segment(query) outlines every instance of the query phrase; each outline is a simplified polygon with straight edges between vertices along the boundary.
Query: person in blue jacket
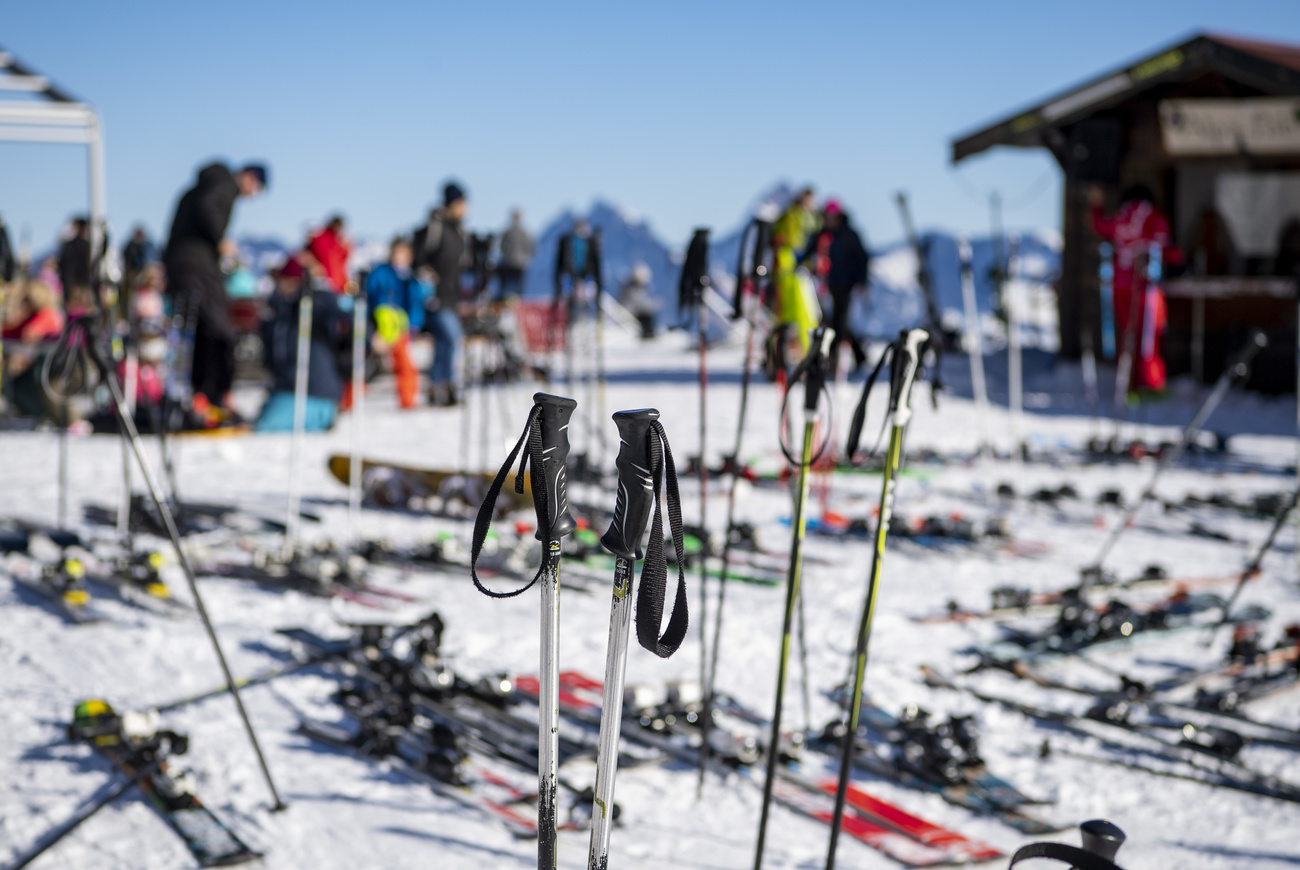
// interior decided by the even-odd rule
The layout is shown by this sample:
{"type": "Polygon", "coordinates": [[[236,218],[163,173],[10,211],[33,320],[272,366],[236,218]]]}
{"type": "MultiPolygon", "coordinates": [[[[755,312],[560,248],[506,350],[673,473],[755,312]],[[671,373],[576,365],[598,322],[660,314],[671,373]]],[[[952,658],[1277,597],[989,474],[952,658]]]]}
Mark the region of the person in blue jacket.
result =
{"type": "Polygon", "coordinates": [[[419,371],[410,357],[410,334],[422,330],[425,320],[425,302],[432,293],[432,286],[420,280],[412,271],[413,248],[405,238],[397,237],[391,242],[389,261],[373,270],[366,280],[365,289],[375,330],[372,346],[380,353],[391,352],[400,406],[405,410],[415,407],[419,391],[419,371]]]}

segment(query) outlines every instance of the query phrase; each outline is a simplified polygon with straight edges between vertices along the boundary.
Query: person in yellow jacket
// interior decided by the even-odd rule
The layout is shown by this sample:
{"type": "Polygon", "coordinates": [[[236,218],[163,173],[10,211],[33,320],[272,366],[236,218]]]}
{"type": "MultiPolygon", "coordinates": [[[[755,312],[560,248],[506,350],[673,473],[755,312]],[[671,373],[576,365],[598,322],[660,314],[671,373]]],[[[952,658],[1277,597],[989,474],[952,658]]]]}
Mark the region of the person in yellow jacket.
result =
{"type": "Polygon", "coordinates": [[[820,221],[814,209],[814,193],[811,187],[802,189],[773,225],[775,312],[778,324],[798,337],[802,354],[808,351],[809,332],[821,322],[821,311],[814,284],[806,274],[801,275],[797,272],[798,256],[819,229],[820,221]]]}

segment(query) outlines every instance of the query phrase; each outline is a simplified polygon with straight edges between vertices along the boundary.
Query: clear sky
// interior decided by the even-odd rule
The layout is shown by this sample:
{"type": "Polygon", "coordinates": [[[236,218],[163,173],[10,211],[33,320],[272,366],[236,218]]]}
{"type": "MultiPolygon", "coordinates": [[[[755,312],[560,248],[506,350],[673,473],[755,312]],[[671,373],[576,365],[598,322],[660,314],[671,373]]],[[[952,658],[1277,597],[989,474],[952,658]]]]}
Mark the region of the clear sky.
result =
{"type": "MultiPolygon", "coordinates": [[[[645,215],[665,240],[683,244],[695,224],[730,230],[759,192],[777,180],[806,181],[843,198],[873,242],[901,236],[891,194],[907,188],[920,225],[982,234],[988,228],[987,190],[1002,192],[1009,226],[1027,229],[1059,226],[1060,175],[1044,153],[1003,151],[948,166],[950,138],[1201,28],[1300,43],[1300,1],[1105,0],[1105,2],[696,2],[602,3],[424,2],[89,2],[0,0],[0,45],[98,109],[107,127],[108,207],[119,237],[134,221],[164,232],[175,199],[200,164],[212,158],[267,160],[273,169],[270,196],[238,207],[234,231],[274,234],[290,242],[333,210],[343,211],[358,235],[386,236],[419,220],[447,177],[461,179],[470,191],[475,227],[497,227],[517,203],[535,228],[562,209],[603,197],[645,215]]],[[[0,210],[15,232],[28,226],[38,250],[50,245],[62,219],[85,208],[85,156],[81,147],[0,143],[0,210]]]]}

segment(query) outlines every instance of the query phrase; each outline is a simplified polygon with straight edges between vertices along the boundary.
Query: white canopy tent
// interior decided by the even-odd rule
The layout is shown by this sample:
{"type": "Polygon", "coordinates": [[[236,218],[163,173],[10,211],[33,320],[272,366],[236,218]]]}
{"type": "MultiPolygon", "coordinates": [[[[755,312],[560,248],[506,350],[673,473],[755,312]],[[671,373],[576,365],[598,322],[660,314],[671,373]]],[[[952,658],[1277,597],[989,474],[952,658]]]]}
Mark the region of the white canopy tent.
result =
{"type": "Polygon", "coordinates": [[[88,169],[91,252],[99,252],[102,243],[106,205],[103,125],[96,112],[87,104],[77,101],[45,77],[24,66],[8,52],[0,48],[0,141],[35,142],[62,144],[86,144],[88,152],[88,169]],[[32,96],[27,99],[11,99],[19,94],[32,96]]]}

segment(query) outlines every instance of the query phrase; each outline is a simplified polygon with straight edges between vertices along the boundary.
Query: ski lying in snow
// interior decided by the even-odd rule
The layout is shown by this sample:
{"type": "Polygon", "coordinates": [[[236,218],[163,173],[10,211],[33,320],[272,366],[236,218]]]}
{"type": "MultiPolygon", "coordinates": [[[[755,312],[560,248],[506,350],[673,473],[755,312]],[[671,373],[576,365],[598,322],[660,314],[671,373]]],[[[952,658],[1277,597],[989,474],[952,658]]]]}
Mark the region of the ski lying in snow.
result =
{"type": "Polygon", "coordinates": [[[1198,729],[1187,724],[1180,732],[1182,739],[1175,742],[1160,736],[1158,732],[1171,729],[1167,726],[1153,726],[1128,722],[1121,718],[1096,717],[1045,708],[986,693],[969,686],[957,684],[929,666],[921,666],[927,685],[963,692],[986,703],[996,704],[1075,735],[1098,740],[1110,749],[1182,765],[1213,778],[1213,785],[1292,802],[1300,802],[1300,787],[1272,775],[1252,769],[1235,758],[1246,741],[1236,733],[1214,728],[1198,729]],[[1121,741],[1102,736],[1100,731],[1121,732],[1138,739],[1138,743],[1121,741]],[[1214,764],[1214,768],[1202,766],[1201,761],[1214,764]],[[1232,768],[1236,773],[1226,772],[1223,768],[1232,768]]]}
{"type": "Polygon", "coordinates": [[[106,617],[95,605],[85,583],[85,568],[81,560],[71,556],[63,557],[52,563],[44,563],[28,557],[12,553],[4,558],[4,569],[15,582],[40,594],[52,603],[60,615],[74,623],[87,624],[104,621],[106,617]]]}
{"type": "Polygon", "coordinates": [[[157,729],[157,713],[118,715],[107,702],[95,699],[77,703],[69,735],[74,740],[89,742],[129,778],[135,778],[141,770],[158,763],[155,772],[141,779],[138,786],[158,813],[184,842],[201,867],[229,866],[246,863],[262,856],[242,840],[192,793],[192,785],[186,775],[172,772],[165,761],[168,757],[184,753],[188,747],[188,739],[173,732],[157,729]]]}
{"type": "MultiPolygon", "coordinates": [[[[509,832],[519,838],[537,838],[537,820],[526,811],[520,812],[515,806],[535,801],[536,793],[528,794],[485,769],[463,761],[458,764],[459,782],[452,783],[426,772],[402,757],[385,756],[381,759],[406,777],[429,786],[438,794],[479,812],[504,825],[509,832]]],[[[356,736],[337,724],[304,717],[300,719],[298,731],[311,739],[349,752],[371,762],[379,759],[357,747],[356,736]]]]}
{"type": "MultiPolygon", "coordinates": [[[[858,785],[852,787],[843,831],[905,865],[921,867],[959,864],[994,859],[1003,854],[994,848],[920,818],[895,805],[868,794],[858,785]]],[[[690,763],[698,762],[700,730],[688,715],[655,717],[652,727],[646,727],[645,717],[628,707],[624,716],[637,725],[622,730],[621,737],[634,742],[646,741],[690,763]],[[656,729],[661,724],[668,734],[656,729]]],[[[774,794],[777,800],[807,816],[829,823],[833,809],[836,780],[830,777],[817,778],[804,775],[802,766],[781,767],[774,794]]],[[[560,673],[560,709],[568,716],[598,722],[601,707],[597,700],[603,688],[602,682],[572,670],[560,673]]],[[[759,757],[755,747],[746,754],[748,761],[729,759],[715,748],[720,741],[716,736],[710,745],[714,764],[725,770],[737,770],[760,787],[762,765],[752,763],[759,757]]],[[[536,678],[520,677],[515,680],[520,693],[536,692],[536,678]]],[[[724,735],[715,725],[714,735],[724,735]]]]}

